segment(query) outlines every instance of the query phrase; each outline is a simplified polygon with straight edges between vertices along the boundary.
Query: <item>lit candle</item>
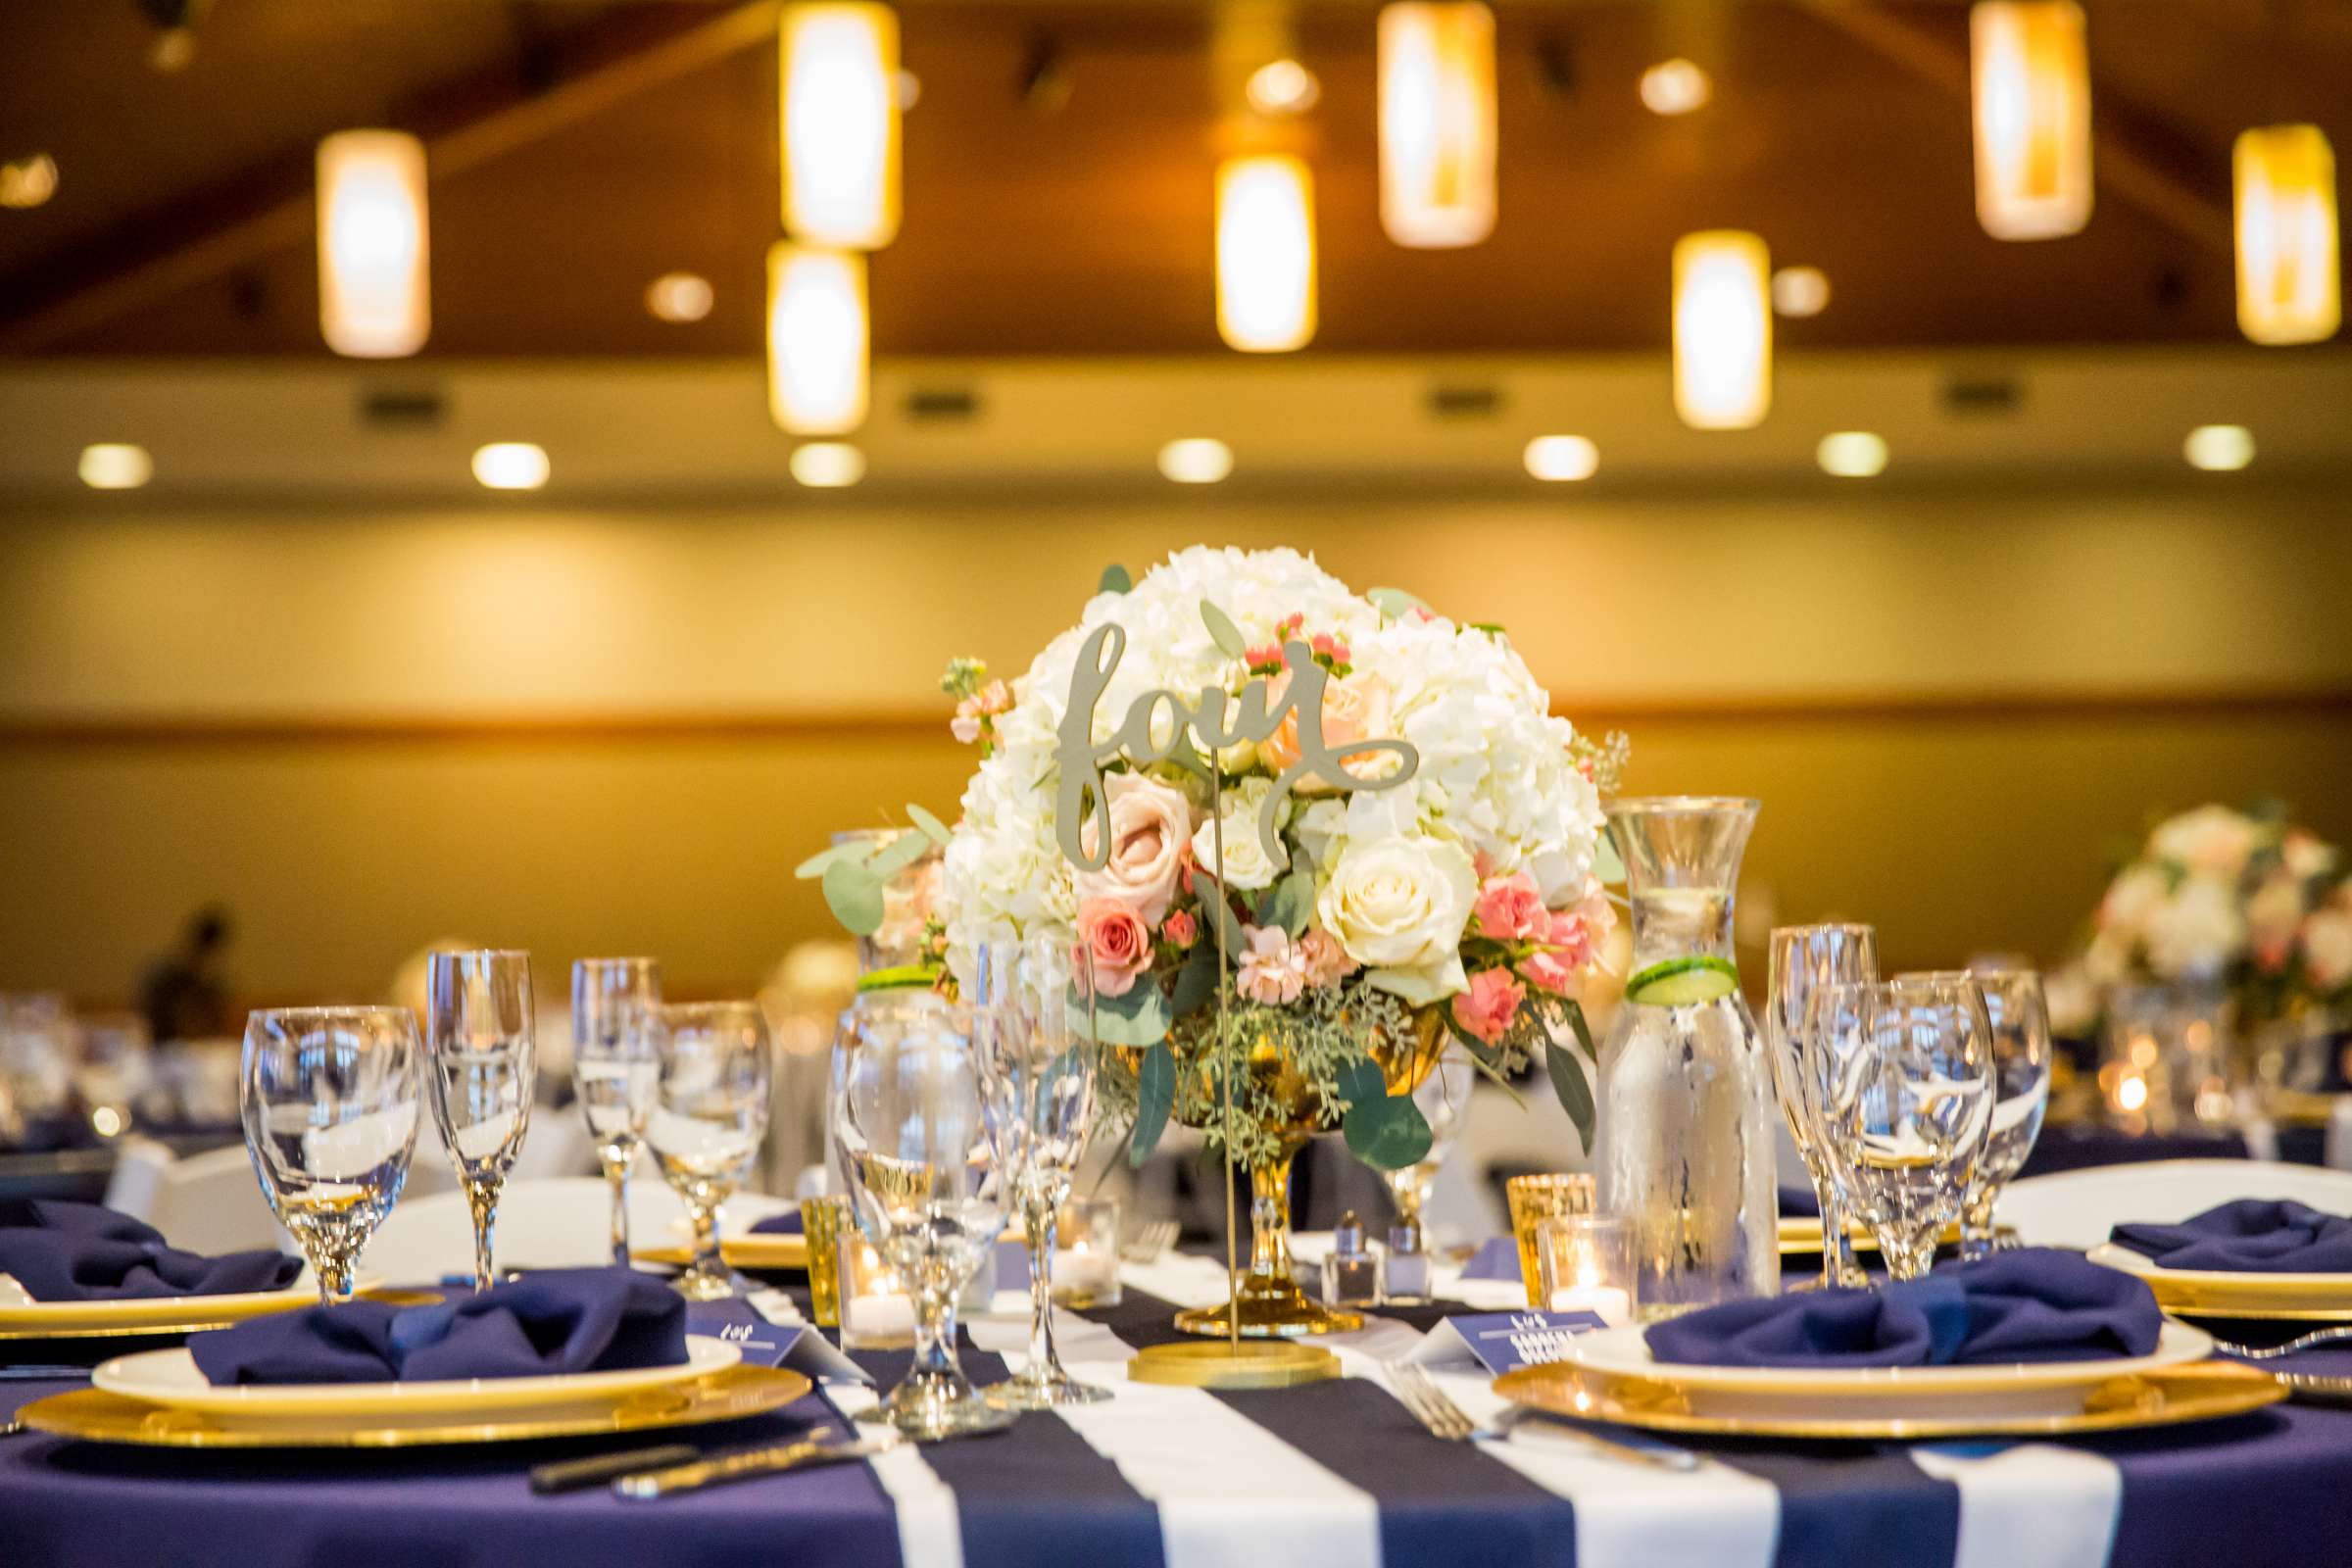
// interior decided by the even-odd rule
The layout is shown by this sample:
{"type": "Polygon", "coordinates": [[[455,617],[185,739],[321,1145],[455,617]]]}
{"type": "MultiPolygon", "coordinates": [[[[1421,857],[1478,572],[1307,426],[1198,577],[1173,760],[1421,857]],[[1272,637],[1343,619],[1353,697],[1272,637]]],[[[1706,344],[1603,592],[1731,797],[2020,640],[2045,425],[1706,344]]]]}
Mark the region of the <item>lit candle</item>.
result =
{"type": "Polygon", "coordinates": [[[1588,1254],[1579,1265],[1571,1283],[1554,1290],[1547,1305],[1551,1311],[1589,1311],[1612,1328],[1632,1320],[1630,1294],[1622,1288],[1600,1285],[1595,1261],[1588,1254]]]}

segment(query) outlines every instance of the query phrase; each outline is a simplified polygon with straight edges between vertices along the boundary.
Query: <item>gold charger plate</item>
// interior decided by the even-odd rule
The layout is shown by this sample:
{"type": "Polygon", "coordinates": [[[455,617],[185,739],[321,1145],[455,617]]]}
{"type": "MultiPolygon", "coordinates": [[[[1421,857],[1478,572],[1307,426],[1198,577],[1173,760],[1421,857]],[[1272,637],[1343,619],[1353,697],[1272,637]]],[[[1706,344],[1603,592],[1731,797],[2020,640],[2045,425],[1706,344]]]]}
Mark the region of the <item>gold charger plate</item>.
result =
{"type": "MultiPolygon", "coordinates": [[[[808,1243],[805,1235],[751,1235],[720,1239],[721,1261],[731,1268],[758,1270],[807,1269],[808,1257],[808,1243]]],[[[639,1249],[632,1253],[634,1261],[682,1268],[692,1261],[691,1250],[683,1246],[639,1249]]]]}
{"type": "Polygon", "coordinates": [[[2181,1270],[2160,1266],[2140,1253],[2113,1243],[2104,1243],[2087,1252],[2089,1260],[2130,1274],[2147,1283],[2163,1310],[2177,1315],[2286,1321],[2352,1321],[2352,1274],[2181,1270]]]}
{"type": "Polygon", "coordinates": [[[1513,1402],[1550,1414],[1648,1430],[1705,1436],[1881,1441],[1990,1436],[2051,1436],[2135,1429],[2218,1419],[2253,1411],[2286,1397],[2286,1390],[2275,1379],[2250,1366],[2213,1361],[2110,1380],[2090,1387],[2079,1411],[2055,1414],[1915,1417],[1886,1416],[1706,1415],[1693,1412],[1681,1390],[1644,1379],[1594,1374],[1558,1362],[1509,1372],[1494,1382],[1494,1392],[1513,1402]]]}
{"type": "MultiPolygon", "coordinates": [[[[208,1313],[190,1320],[186,1314],[153,1313],[146,1318],[127,1321],[113,1320],[76,1327],[41,1327],[0,1326],[0,1342],[159,1338],[223,1329],[269,1314],[318,1304],[316,1288],[306,1287],[301,1292],[270,1293],[270,1298],[294,1297],[265,1307],[245,1307],[227,1314],[208,1313]]],[[[445,1298],[436,1292],[362,1289],[356,1297],[402,1306],[436,1304],[445,1298]]],[[[178,1303],[201,1301],[202,1298],[164,1298],[178,1303]]]]}
{"type": "Polygon", "coordinates": [[[628,1396],[608,1406],[587,1410],[573,1404],[553,1415],[518,1411],[470,1421],[361,1424],[326,1413],[296,1419],[243,1420],[234,1415],[165,1408],[89,1388],[53,1396],[25,1404],[17,1414],[27,1429],[82,1441],[184,1448],[382,1448],[517,1442],[636,1432],[737,1420],[772,1412],[807,1395],[813,1385],[798,1372],[741,1364],[694,1382],[628,1396]]]}

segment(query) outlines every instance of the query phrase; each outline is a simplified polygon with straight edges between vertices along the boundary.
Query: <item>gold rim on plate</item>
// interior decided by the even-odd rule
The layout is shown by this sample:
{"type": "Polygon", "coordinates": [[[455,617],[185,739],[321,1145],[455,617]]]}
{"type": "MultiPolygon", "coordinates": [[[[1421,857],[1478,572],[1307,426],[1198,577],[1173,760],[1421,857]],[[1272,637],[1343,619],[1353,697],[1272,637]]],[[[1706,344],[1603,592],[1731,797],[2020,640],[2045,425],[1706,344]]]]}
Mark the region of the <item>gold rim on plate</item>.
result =
{"type": "Polygon", "coordinates": [[[2217,1360],[2115,1379],[2088,1388],[2080,1410],[2052,1414],[1806,1417],[1802,1415],[1710,1415],[1693,1412],[1683,1390],[1650,1380],[1592,1373],[1560,1362],[1522,1368],[1495,1380],[1494,1392],[1515,1403],[1553,1415],[1662,1432],[1708,1436],[1875,1441],[1937,1439],[1978,1436],[2050,1436],[2146,1428],[2219,1419],[2262,1408],[2287,1396],[2282,1384],[2257,1369],[2217,1360]]]}
{"type": "MultiPolygon", "coordinates": [[[[65,1328],[0,1328],[0,1343],[77,1340],[147,1339],[172,1337],[234,1327],[259,1317],[318,1304],[316,1290],[305,1289],[300,1298],[270,1309],[227,1317],[210,1317],[194,1321],[146,1323],[119,1326],[65,1328]]],[[[402,1306],[437,1304],[446,1298],[438,1292],[368,1289],[356,1293],[358,1298],[402,1306]]]]}
{"type": "Polygon", "coordinates": [[[626,1433],[724,1422],[771,1413],[808,1394],[812,1386],[806,1376],[783,1369],[739,1365],[689,1384],[640,1393],[586,1411],[571,1403],[556,1416],[522,1411],[465,1421],[363,1424],[325,1414],[298,1419],[244,1420],[234,1415],[167,1408],[90,1389],[51,1396],[24,1405],[17,1414],[27,1429],[76,1440],[113,1444],[186,1448],[386,1448],[515,1442],[626,1433]]]}
{"type": "Polygon", "coordinates": [[[2180,1315],[2294,1321],[2336,1321],[2352,1318],[2352,1275],[2265,1271],[2183,1270],[2167,1268],[2131,1250],[2106,1242],[2088,1251],[2090,1261],[2132,1275],[2148,1284],[2162,1309],[2180,1315]]]}

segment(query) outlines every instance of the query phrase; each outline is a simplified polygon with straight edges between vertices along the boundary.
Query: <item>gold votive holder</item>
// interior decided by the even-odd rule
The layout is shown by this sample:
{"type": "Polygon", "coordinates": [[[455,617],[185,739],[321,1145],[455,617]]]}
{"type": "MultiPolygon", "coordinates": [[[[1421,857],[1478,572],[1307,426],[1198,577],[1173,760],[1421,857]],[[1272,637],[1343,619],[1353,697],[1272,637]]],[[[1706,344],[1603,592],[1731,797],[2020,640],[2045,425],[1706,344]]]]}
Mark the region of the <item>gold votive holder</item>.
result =
{"type": "Polygon", "coordinates": [[[838,1247],[842,1230],[851,1224],[847,1197],[817,1197],[802,1200],[800,1206],[808,1254],[808,1268],[811,1298],[810,1319],[818,1327],[838,1327],[840,1320],[838,1247]]]}
{"type": "Polygon", "coordinates": [[[915,1304],[907,1286],[855,1224],[844,1225],[838,1240],[839,1339],[843,1348],[881,1349],[910,1348],[915,1343],[915,1304]]]}
{"type": "Polygon", "coordinates": [[[1594,1213],[1541,1220],[1536,1227],[1538,1298],[1532,1304],[1553,1312],[1586,1311],[1599,1318],[1605,1326],[1618,1327],[1635,1320],[1638,1305],[1633,1228],[1620,1216],[1594,1213]]]}
{"type": "Polygon", "coordinates": [[[1596,1183],[1592,1175],[1547,1173],[1514,1176],[1505,1181],[1506,1200],[1529,1305],[1543,1308],[1536,1229],[1544,1220],[1592,1214],[1596,1206],[1596,1183]]]}

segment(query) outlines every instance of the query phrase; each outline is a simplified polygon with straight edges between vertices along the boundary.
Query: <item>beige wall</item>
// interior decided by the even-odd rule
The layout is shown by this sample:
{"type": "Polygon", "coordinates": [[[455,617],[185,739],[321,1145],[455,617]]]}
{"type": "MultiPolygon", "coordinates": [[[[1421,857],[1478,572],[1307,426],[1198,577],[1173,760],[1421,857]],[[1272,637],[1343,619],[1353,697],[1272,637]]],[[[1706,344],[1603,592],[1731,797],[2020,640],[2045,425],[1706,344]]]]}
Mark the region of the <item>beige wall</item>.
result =
{"type": "Polygon", "coordinates": [[[1791,919],[1835,912],[1879,920],[1898,961],[2005,946],[2051,954],[2098,892],[2102,855],[2154,808],[2278,793],[2325,832],[2351,840],[2352,515],[2337,489],[2221,484],[2137,491],[1853,490],[1822,496],[1243,505],[1184,494],[1155,505],[731,511],[25,512],[0,518],[0,989],[50,983],[91,998],[117,995],[193,903],[219,896],[245,917],[235,969],[248,992],[272,997],[370,990],[419,942],[447,933],[526,946],[558,958],[592,950],[656,949],[691,987],[741,988],[825,917],[789,869],[834,826],[871,821],[908,797],[946,808],[968,760],[937,728],[936,672],[951,654],[976,652],[1012,670],[1074,614],[1105,560],[1135,566],[1191,540],[1299,544],[1358,587],[1393,582],[1464,616],[1502,621],[1567,711],[1633,730],[1635,789],[1746,791],[1764,798],[1747,895],[1791,919]],[[430,719],[579,720],[562,733],[434,731],[430,719]],[[797,728],[839,714],[879,715],[877,729],[797,728]]]}

